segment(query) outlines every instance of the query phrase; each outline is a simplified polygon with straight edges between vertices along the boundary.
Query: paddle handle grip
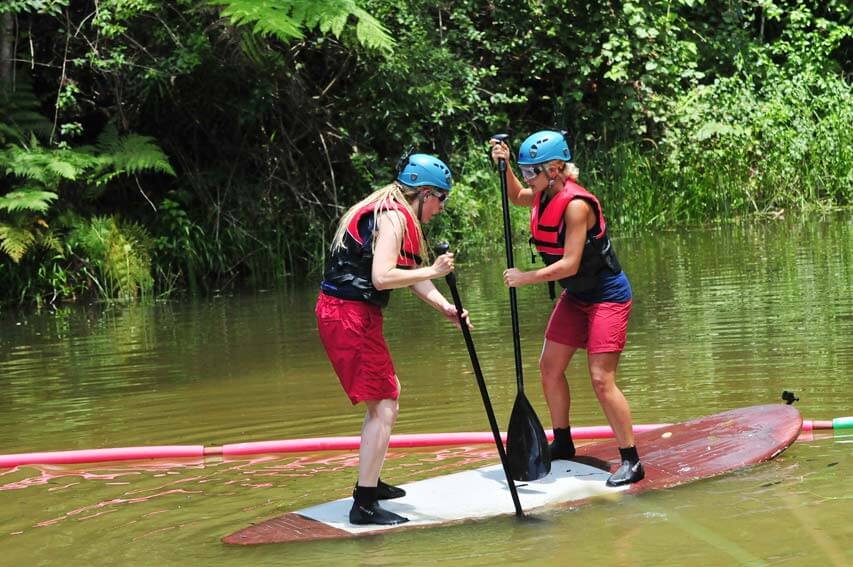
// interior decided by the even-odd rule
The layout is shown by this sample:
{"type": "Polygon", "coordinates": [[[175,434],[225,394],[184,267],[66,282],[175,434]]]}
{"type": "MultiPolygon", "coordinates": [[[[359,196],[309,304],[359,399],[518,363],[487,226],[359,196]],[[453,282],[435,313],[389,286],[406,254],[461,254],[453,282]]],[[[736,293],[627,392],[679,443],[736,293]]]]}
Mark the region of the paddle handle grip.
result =
{"type": "MultiPolygon", "coordinates": [[[[500,143],[505,143],[509,136],[508,134],[502,134],[497,134],[493,135],[490,139],[496,141],[500,143]]],[[[502,158],[498,160],[498,168],[500,172],[505,174],[507,167],[506,161],[502,158]]]]}
{"type": "MultiPolygon", "coordinates": [[[[451,245],[447,242],[442,242],[434,246],[434,251],[437,256],[447,253],[451,245]]],[[[445,277],[448,284],[451,288],[451,292],[453,293],[453,286],[455,286],[456,281],[456,277],[454,272],[449,272],[445,277]]],[[[457,310],[459,307],[457,304],[457,310]]],[[[461,309],[460,311],[460,317],[461,315],[461,309]]]]}
{"type": "MultiPolygon", "coordinates": [[[[506,161],[502,157],[498,162],[499,175],[501,187],[502,207],[503,211],[504,233],[507,263],[508,268],[514,267],[514,263],[511,236],[511,222],[509,212],[509,207],[507,187],[507,166],[506,161]]],[[[489,138],[500,143],[505,143],[509,136],[508,134],[494,134],[489,138]]]]}

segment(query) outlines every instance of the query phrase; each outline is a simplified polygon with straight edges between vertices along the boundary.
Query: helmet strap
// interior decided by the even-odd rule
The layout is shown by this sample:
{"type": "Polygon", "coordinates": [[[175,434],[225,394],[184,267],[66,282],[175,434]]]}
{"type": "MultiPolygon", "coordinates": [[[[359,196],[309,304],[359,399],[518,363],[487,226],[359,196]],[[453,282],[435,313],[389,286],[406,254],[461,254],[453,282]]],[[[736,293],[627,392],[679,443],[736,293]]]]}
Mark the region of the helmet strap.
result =
{"type": "Polygon", "coordinates": [[[418,201],[417,217],[419,222],[423,222],[422,215],[423,204],[428,194],[428,191],[419,191],[417,199],[418,201]]]}

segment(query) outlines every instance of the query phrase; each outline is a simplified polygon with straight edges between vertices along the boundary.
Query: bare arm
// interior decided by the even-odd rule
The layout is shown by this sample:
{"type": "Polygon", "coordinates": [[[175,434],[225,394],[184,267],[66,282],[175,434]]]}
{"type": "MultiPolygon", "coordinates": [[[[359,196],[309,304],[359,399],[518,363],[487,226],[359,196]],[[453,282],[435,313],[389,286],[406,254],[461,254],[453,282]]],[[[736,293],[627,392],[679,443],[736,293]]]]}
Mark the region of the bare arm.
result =
{"type": "Polygon", "coordinates": [[[525,272],[515,269],[509,269],[504,272],[504,279],[507,287],[517,287],[550,281],[555,281],[575,275],[579,269],[588,230],[595,222],[591,206],[581,199],[575,199],[569,203],[566,209],[564,219],[567,226],[563,258],[554,263],[538,270],[525,272]]]}
{"type": "Polygon", "coordinates": [[[371,275],[374,287],[378,290],[385,290],[402,288],[443,276],[453,270],[453,254],[446,254],[438,257],[432,266],[419,268],[410,270],[397,268],[397,260],[402,242],[405,225],[405,218],[402,213],[395,211],[385,211],[377,217],[377,231],[371,275]]]}
{"type": "Polygon", "coordinates": [[[444,312],[448,307],[452,307],[452,305],[435,286],[432,281],[427,280],[410,285],[413,293],[426,303],[430,305],[437,310],[444,312]]]}
{"type": "MultiPolygon", "coordinates": [[[[411,285],[412,292],[425,302],[433,307],[441,313],[452,323],[458,327],[460,326],[455,305],[451,304],[435,286],[431,281],[424,281],[411,285]]],[[[463,308],[463,318],[470,330],[474,328],[470,322],[468,310],[463,308]]]]}

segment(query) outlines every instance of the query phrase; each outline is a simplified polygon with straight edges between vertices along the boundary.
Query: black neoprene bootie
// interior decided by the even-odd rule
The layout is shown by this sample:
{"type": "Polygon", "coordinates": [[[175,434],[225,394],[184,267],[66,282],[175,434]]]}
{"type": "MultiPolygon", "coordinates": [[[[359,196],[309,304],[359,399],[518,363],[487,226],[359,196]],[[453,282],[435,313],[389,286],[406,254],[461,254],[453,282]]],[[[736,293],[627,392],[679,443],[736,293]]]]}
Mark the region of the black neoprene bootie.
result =
{"type": "Polygon", "coordinates": [[[548,446],[551,460],[569,460],[575,457],[576,451],[571,436],[570,428],[553,428],[554,440],[548,446]]]}
{"type": "Polygon", "coordinates": [[[406,494],[405,490],[395,486],[385,483],[379,478],[377,486],[377,500],[389,500],[404,497],[406,494]]]}
{"type": "Polygon", "coordinates": [[[606,480],[606,485],[614,487],[621,486],[637,482],[644,478],[644,470],[639,458],[636,448],[632,446],[627,448],[619,448],[620,454],[622,461],[620,467],[606,480]]]}
{"type": "Polygon", "coordinates": [[[619,468],[610,476],[606,482],[607,486],[615,487],[638,482],[644,478],[644,469],[640,461],[633,463],[624,459],[619,468]]]}
{"type": "MultiPolygon", "coordinates": [[[[376,498],[379,500],[389,500],[404,497],[406,494],[405,490],[395,486],[385,483],[379,478],[376,490],[376,498]]],[[[355,498],[357,485],[353,490],[353,498],[355,498]]]]}
{"type": "Polygon", "coordinates": [[[349,522],[356,525],[376,524],[377,525],[395,525],[405,523],[409,519],[384,509],[380,506],[377,500],[377,487],[362,487],[357,485],[354,494],[354,502],[349,514],[349,522]]]}

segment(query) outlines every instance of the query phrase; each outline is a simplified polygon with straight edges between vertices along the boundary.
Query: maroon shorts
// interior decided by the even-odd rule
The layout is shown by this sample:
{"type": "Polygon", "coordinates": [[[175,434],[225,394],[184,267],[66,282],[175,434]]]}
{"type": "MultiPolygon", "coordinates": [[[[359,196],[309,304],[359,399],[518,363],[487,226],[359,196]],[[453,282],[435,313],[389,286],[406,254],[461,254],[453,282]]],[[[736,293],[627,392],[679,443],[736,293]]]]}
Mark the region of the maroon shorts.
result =
{"type": "Polygon", "coordinates": [[[546,339],[565,345],[577,348],[586,348],[589,354],[623,351],[626,343],[627,325],[632,306],[632,300],[622,303],[607,302],[587,304],[579,302],[564,292],[560,297],[550,317],[545,334],[546,339]]]}
{"type": "Polygon", "coordinates": [[[367,400],[397,399],[399,395],[398,383],[390,354],[382,332],[383,317],[380,307],[362,301],[346,300],[327,295],[321,292],[315,309],[320,337],[329,358],[344,390],[353,404],[367,400]]]}

